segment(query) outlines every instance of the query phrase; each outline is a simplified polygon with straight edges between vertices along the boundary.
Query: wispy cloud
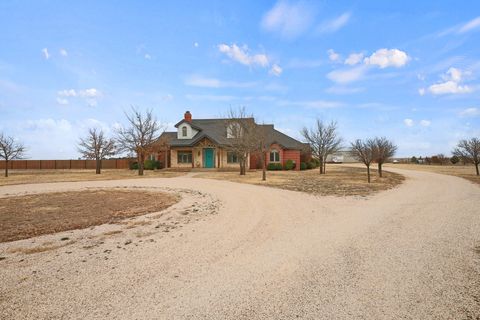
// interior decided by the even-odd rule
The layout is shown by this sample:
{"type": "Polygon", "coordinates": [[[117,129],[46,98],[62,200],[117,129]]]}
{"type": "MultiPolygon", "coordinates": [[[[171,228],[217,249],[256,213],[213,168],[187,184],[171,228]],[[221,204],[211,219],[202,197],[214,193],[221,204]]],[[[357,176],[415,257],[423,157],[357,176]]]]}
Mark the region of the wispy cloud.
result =
{"type": "Polygon", "coordinates": [[[57,98],[56,100],[58,104],[65,105],[69,104],[69,100],[66,98],[83,98],[87,105],[91,107],[97,107],[98,103],[97,99],[101,97],[102,93],[98,89],[94,88],[83,89],[85,90],[65,89],[57,92],[57,98]]]}
{"type": "Polygon", "coordinates": [[[64,57],[67,57],[68,55],[68,53],[66,49],[63,48],[59,50],[60,55],[64,57]]]}
{"type": "Polygon", "coordinates": [[[276,33],[285,38],[290,39],[298,37],[310,28],[314,20],[315,13],[312,7],[303,2],[298,2],[292,3],[288,1],[284,1],[280,0],[263,16],[261,23],[262,28],[267,31],[276,33]]]}
{"type": "Polygon", "coordinates": [[[408,127],[413,127],[414,125],[414,121],[412,119],[408,118],[407,118],[403,120],[404,124],[408,127]]]}
{"type": "Polygon", "coordinates": [[[319,100],[297,101],[284,100],[280,100],[277,105],[284,106],[297,106],[310,108],[315,109],[323,109],[336,108],[344,106],[344,103],[337,101],[319,100]]]}
{"type": "Polygon", "coordinates": [[[250,54],[249,51],[248,46],[244,45],[240,47],[235,44],[230,45],[224,44],[220,44],[218,47],[219,51],[223,53],[228,56],[232,60],[247,66],[254,66],[256,65],[262,67],[266,67],[269,65],[269,61],[268,57],[264,54],[250,54]]]}
{"type": "Polygon", "coordinates": [[[330,49],[326,52],[328,53],[329,60],[333,62],[339,62],[339,61],[341,58],[340,54],[339,54],[332,49],[330,49]]]}
{"type": "Polygon", "coordinates": [[[327,74],[327,78],[337,83],[341,84],[345,84],[357,81],[362,79],[367,71],[367,67],[363,65],[361,65],[353,68],[333,70],[327,74]]]}
{"type": "Polygon", "coordinates": [[[347,58],[344,63],[352,66],[361,63],[364,57],[364,54],[362,53],[351,53],[347,58]]]}
{"type": "Polygon", "coordinates": [[[468,32],[475,29],[479,29],[480,25],[480,17],[476,17],[478,18],[473,19],[461,26],[458,31],[460,34],[468,32]]]}
{"type": "Polygon", "coordinates": [[[280,76],[283,71],[283,70],[279,65],[275,64],[274,64],[270,70],[269,73],[278,77],[279,76],[280,76]]]}
{"type": "Polygon", "coordinates": [[[220,80],[216,78],[211,78],[202,76],[200,75],[194,74],[186,77],[184,81],[185,85],[196,87],[213,88],[227,88],[225,87],[240,88],[252,87],[258,84],[255,82],[246,82],[226,81],[220,80]]]}
{"type": "Polygon", "coordinates": [[[342,86],[333,86],[328,88],[324,91],[327,93],[339,95],[345,95],[358,93],[364,91],[364,88],[355,87],[355,88],[348,87],[342,86]]]}
{"type": "Polygon", "coordinates": [[[462,117],[473,117],[480,116],[480,109],[475,107],[469,107],[471,108],[467,108],[461,111],[459,114],[462,117]]]}
{"type": "Polygon", "coordinates": [[[47,48],[43,48],[41,51],[43,55],[43,56],[47,61],[50,57],[50,55],[47,48]]]}
{"type": "Polygon", "coordinates": [[[320,25],[316,30],[320,33],[332,33],[337,31],[343,27],[347,25],[350,20],[351,16],[352,16],[350,12],[346,12],[331,20],[325,22],[320,25]]]}

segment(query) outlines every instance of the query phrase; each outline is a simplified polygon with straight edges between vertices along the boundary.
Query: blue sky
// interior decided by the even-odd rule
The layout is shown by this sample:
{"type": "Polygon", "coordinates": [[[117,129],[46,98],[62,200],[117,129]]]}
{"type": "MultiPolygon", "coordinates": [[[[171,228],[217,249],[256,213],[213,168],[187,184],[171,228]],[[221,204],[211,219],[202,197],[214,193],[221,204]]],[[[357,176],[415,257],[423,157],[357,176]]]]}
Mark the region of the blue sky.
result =
{"type": "Polygon", "coordinates": [[[169,127],[180,120],[186,110],[190,110],[195,118],[221,117],[231,108],[243,106],[261,122],[274,123],[276,128],[296,138],[301,138],[299,131],[303,126],[311,126],[317,117],[327,121],[336,120],[345,141],[376,136],[390,137],[399,147],[398,156],[448,154],[458,139],[480,135],[480,2],[438,1],[212,1],[51,1],[16,1],[2,0],[0,5],[0,131],[16,137],[27,145],[29,158],[77,158],[76,141],[92,126],[100,127],[113,136],[115,127],[124,124],[124,112],[134,105],[141,109],[152,109],[160,121],[169,127]]]}

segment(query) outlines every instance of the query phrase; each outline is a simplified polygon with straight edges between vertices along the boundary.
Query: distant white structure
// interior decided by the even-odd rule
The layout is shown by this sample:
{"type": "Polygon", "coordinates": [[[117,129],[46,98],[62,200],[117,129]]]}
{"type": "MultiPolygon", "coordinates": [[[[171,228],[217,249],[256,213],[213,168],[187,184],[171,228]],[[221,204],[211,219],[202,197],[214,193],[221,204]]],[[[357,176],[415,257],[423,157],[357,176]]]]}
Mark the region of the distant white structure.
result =
{"type": "Polygon", "coordinates": [[[326,159],[327,163],[357,163],[358,161],[350,155],[350,152],[346,150],[342,150],[335,153],[328,155],[326,159]]]}

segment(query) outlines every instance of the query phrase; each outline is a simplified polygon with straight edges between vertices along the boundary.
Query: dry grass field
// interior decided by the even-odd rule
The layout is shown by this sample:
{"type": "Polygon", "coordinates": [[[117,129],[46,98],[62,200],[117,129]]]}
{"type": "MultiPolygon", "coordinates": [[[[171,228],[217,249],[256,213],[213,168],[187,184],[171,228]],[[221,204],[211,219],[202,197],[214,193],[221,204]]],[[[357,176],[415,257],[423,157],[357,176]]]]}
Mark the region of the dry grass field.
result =
{"type": "Polygon", "coordinates": [[[387,168],[389,167],[402,169],[415,170],[437,173],[455,176],[461,177],[477,184],[480,184],[480,176],[476,175],[475,167],[472,165],[437,165],[415,164],[388,164],[384,166],[387,168]]]}
{"type": "Polygon", "coordinates": [[[185,173],[180,172],[144,170],[144,177],[138,175],[137,171],[133,170],[119,169],[105,169],[101,174],[97,175],[94,170],[9,170],[9,177],[7,178],[0,174],[0,186],[5,185],[25,184],[36,183],[65,182],[83,181],[106,180],[131,179],[140,178],[167,178],[180,176],[185,173]]]}
{"type": "Polygon", "coordinates": [[[305,192],[318,195],[347,196],[365,196],[383,190],[389,189],[401,184],[404,179],[403,175],[389,172],[384,172],[384,178],[379,178],[375,169],[371,171],[372,182],[367,184],[366,168],[351,167],[340,165],[327,165],[326,175],[320,175],[318,169],[307,170],[303,171],[267,171],[267,181],[261,181],[262,171],[249,171],[245,176],[241,176],[236,172],[215,172],[198,174],[194,177],[202,178],[206,178],[261,185],[290,190],[305,192]]]}
{"type": "Polygon", "coordinates": [[[48,193],[0,198],[0,242],[5,242],[28,238],[35,236],[69,230],[80,229],[100,224],[117,222],[123,219],[139,215],[160,211],[172,205],[178,201],[175,196],[165,193],[136,190],[98,189],[85,191],[48,193]]]}

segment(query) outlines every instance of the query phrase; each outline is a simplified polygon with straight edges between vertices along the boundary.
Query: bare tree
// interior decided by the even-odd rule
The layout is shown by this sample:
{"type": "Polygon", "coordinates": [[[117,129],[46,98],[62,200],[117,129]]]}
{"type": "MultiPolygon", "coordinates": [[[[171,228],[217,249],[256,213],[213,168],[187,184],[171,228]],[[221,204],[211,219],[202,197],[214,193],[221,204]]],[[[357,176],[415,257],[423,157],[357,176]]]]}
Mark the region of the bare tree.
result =
{"type": "Polygon", "coordinates": [[[229,111],[226,125],[228,145],[227,146],[227,150],[236,154],[237,156],[240,168],[240,175],[245,175],[246,172],[248,156],[253,153],[256,152],[258,147],[256,138],[257,126],[252,115],[248,116],[243,107],[236,110],[232,109],[229,111]]]}
{"type": "Polygon", "coordinates": [[[269,150],[270,146],[271,139],[270,134],[271,131],[269,130],[268,126],[263,124],[264,125],[258,125],[255,131],[255,137],[256,141],[257,149],[256,153],[259,155],[262,166],[262,181],[266,181],[266,157],[269,150]]]}
{"type": "Polygon", "coordinates": [[[343,142],[342,138],[338,136],[337,127],[337,123],[332,121],[327,125],[323,123],[320,119],[317,119],[315,128],[309,129],[304,127],[301,132],[306,141],[310,144],[312,155],[318,158],[320,162],[320,174],[326,174],[326,160],[328,155],[336,152],[340,150],[342,142],[343,142]]]}
{"type": "Polygon", "coordinates": [[[476,171],[476,175],[479,176],[480,153],[480,139],[476,138],[472,138],[468,140],[464,139],[459,141],[456,148],[453,150],[452,154],[460,158],[465,163],[471,162],[475,165],[476,171]]]}
{"type": "Polygon", "coordinates": [[[374,140],[369,139],[365,141],[358,139],[355,142],[351,143],[351,147],[350,152],[353,157],[361,162],[366,165],[367,169],[367,175],[368,183],[372,182],[371,181],[370,176],[370,166],[374,158],[374,150],[375,144],[374,140]]]}
{"type": "Polygon", "coordinates": [[[18,159],[22,159],[26,150],[25,146],[21,143],[16,141],[13,137],[4,135],[6,134],[0,132],[0,158],[5,159],[5,177],[8,177],[8,166],[10,160],[18,159]]]}
{"type": "Polygon", "coordinates": [[[89,159],[94,159],[96,162],[96,174],[100,174],[102,166],[102,160],[109,156],[116,154],[116,148],[114,139],[110,138],[106,138],[103,131],[96,128],[89,128],[88,135],[84,138],[80,138],[77,150],[84,158],[89,159]]]}
{"type": "Polygon", "coordinates": [[[392,157],[393,157],[398,147],[391,142],[391,141],[384,137],[379,138],[377,137],[373,139],[374,162],[375,160],[378,165],[378,172],[380,177],[382,177],[382,165],[392,157]]]}
{"type": "Polygon", "coordinates": [[[152,151],[154,147],[154,142],[159,138],[162,127],[158,122],[152,113],[152,110],[147,110],[145,114],[132,107],[132,111],[130,114],[126,113],[125,114],[130,127],[124,128],[117,129],[117,144],[120,151],[128,151],[136,154],[138,163],[138,174],[143,176],[144,170],[144,162],[148,153],[152,151]]]}

